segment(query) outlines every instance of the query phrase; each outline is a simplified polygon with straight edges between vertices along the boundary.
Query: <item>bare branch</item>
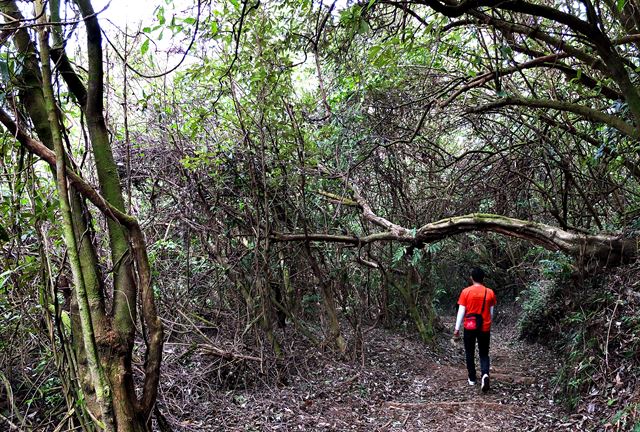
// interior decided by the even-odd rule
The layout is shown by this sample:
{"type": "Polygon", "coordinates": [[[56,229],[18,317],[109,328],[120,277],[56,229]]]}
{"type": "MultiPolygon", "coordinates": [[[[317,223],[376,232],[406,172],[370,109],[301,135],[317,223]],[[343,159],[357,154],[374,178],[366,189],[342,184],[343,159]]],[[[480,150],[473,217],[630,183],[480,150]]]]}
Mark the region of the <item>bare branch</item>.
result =
{"type": "Polygon", "coordinates": [[[522,106],[534,108],[543,108],[571,112],[579,115],[588,120],[606,124],[618,130],[628,136],[636,139],[640,138],[640,131],[634,126],[617,117],[605,113],[599,110],[573,103],[553,100],[512,97],[508,97],[477,107],[468,109],[467,112],[472,113],[480,113],[489,111],[508,106],[522,106]]]}

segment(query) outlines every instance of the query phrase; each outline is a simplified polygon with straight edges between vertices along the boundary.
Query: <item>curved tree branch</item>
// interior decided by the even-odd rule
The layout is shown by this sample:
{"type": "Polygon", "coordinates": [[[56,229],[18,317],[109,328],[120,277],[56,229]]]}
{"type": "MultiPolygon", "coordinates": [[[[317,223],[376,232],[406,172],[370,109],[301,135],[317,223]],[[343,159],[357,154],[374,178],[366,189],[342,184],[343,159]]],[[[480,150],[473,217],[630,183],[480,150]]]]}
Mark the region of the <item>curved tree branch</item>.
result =
{"type": "Polygon", "coordinates": [[[578,259],[592,269],[603,266],[614,266],[630,262],[637,257],[640,245],[637,238],[627,239],[620,236],[604,234],[594,235],[572,232],[542,223],[521,220],[500,215],[474,213],[466,215],[453,217],[426,224],[415,231],[414,236],[407,228],[402,228],[403,232],[391,231],[382,232],[361,237],[318,233],[298,234],[272,233],[272,241],[311,241],[345,243],[355,245],[362,245],[379,241],[396,241],[420,246],[464,233],[481,231],[492,232],[529,241],[553,251],[561,251],[578,259]]]}
{"type": "MultiPolygon", "coordinates": [[[[496,21],[478,8],[485,7],[493,9],[515,12],[548,19],[565,26],[577,33],[594,45],[601,61],[605,66],[606,73],[619,87],[636,121],[640,124],[640,94],[631,79],[626,67],[624,58],[617,52],[613,43],[605,33],[598,27],[597,22],[587,22],[576,16],[546,5],[536,4],[521,0],[465,0],[461,2],[454,0],[416,0],[414,1],[399,1],[396,7],[405,9],[407,4],[423,4],[448,17],[458,17],[464,14],[472,15],[484,21],[496,21]]],[[[541,37],[542,31],[538,29],[531,29],[526,33],[535,33],[535,37],[544,40],[550,37],[541,37]]],[[[563,45],[564,41],[554,41],[554,45],[563,45]]],[[[512,27],[510,23],[505,27],[512,27]]]]}
{"type": "Polygon", "coordinates": [[[640,131],[634,126],[629,124],[617,117],[605,113],[601,111],[573,103],[553,100],[512,97],[508,97],[487,104],[482,106],[469,109],[467,112],[472,113],[480,113],[508,106],[522,106],[534,108],[543,108],[571,112],[579,115],[588,120],[606,124],[618,130],[628,136],[636,139],[640,138],[640,131]]]}
{"type": "MultiPolygon", "coordinates": [[[[468,232],[477,231],[493,232],[530,241],[552,251],[561,251],[575,258],[589,270],[607,266],[614,266],[630,262],[637,257],[640,247],[640,238],[624,238],[619,235],[599,234],[595,235],[573,232],[543,223],[522,220],[500,215],[477,213],[447,218],[426,224],[419,228],[411,229],[398,225],[374,213],[371,207],[355,185],[344,175],[340,176],[346,186],[352,190],[355,201],[359,204],[363,219],[386,230],[361,237],[350,235],[338,235],[323,233],[269,233],[273,241],[314,241],[343,243],[361,246],[365,244],[381,241],[396,241],[411,244],[418,247],[441,240],[448,237],[468,232]]],[[[319,170],[325,174],[333,174],[320,165],[319,170]]]]}

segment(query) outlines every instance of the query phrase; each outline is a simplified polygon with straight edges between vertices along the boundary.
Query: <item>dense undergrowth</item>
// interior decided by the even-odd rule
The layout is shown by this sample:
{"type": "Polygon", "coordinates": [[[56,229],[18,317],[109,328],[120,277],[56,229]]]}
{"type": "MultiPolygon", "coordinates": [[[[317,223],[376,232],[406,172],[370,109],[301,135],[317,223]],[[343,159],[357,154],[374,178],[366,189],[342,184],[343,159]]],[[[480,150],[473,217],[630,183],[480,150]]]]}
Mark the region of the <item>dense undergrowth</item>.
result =
{"type": "Polygon", "coordinates": [[[579,278],[572,274],[567,262],[557,258],[542,262],[539,278],[522,293],[521,301],[522,313],[518,325],[521,338],[553,346],[563,360],[563,365],[555,379],[554,397],[562,401],[570,410],[583,413],[594,423],[593,428],[609,430],[640,430],[640,373],[637,366],[640,355],[640,294],[637,289],[640,284],[640,263],[623,266],[593,277],[579,278]]]}

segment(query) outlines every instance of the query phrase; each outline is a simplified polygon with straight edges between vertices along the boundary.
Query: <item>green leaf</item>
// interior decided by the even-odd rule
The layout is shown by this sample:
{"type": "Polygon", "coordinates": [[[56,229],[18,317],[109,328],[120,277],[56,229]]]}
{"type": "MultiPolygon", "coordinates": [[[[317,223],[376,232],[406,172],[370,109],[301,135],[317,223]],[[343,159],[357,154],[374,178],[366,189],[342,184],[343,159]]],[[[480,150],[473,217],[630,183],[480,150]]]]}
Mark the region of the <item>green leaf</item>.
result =
{"type": "Polygon", "coordinates": [[[230,2],[231,2],[235,9],[239,11],[240,10],[240,6],[238,0],[230,0],[230,2]]]}
{"type": "Polygon", "coordinates": [[[148,51],[149,47],[150,40],[148,39],[146,39],[141,46],[140,52],[141,50],[141,55],[143,55],[148,51]]]}
{"type": "Polygon", "coordinates": [[[196,23],[196,19],[191,17],[188,17],[183,20],[185,24],[187,24],[192,25],[196,23]]]}
{"type": "Polygon", "coordinates": [[[499,50],[504,58],[508,59],[509,58],[510,58],[513,51],[511,47],[507,45],[502,45],[499,50]]]}
{"type": "Polygon", "coordinates": [[[61,316],[61,320],[63,324],[65,329],[69,332],[71,331],[71,322],[69,314],[70,313],[66,311],[62,311],[61,316]]]}
{"type": "Polygon", "coordinates": [[[379,45],[373,45],[369,50],[368,57],[369,61],[371,61],[376,58],[379,53],[382,49],[383,48],[379,45]]]}
{"type": "MultiPolygon", "coordinates": [[[[60,315],[60,319],[64,329],[67,333],[71,331],[71,323],[69,313],[66,311],[61,311],[60,315]]],[[[56,312],[55,306],[53,304],[49,304],[48,309],[51,314],[55,316],[56,312]]]]}
{"type": "Polygon", "coordinates": [[[443,244],[441,242],[437,242],[435,243],[431,243],[427,246],[427,250],[428,252],[433,254],[438,252],[443,248],[443,244]]]}
{"type": "Polygon", "coordinates": [[[157,18],[160,25],[163,25],[166,21],[164,14],[165,10],[164,11],[164,7],[160,7],[157,12],[156,17],[157,18]]]}
{"type": "Polygon", "coordinates": [[[626,0],[617,0],[617,8],[619,12],[622,12],[626,3],[626,0]]]}
{"type": "Polygon", "coordinates": [[[392,261],[394,263],[396,263],[400,261],[404,255],[406,251],[406,246],[400,246],[395,252],[393,256],[392,261]]]}
{"type": "Polygon", "coordinates": [[[381,67],[385,66],[390,63],[390,62],[392,58],[391,52],[389,50],[385,50],[374,60],[373,65],[376,67],[381,67]]]}
{"type": "Polygon", "coordinates": [[[411,258],[411,263],[413,266],[417,266],[422,258],[422,253],[420,250],[416,249],[415,249],[411,258]]]}
{"type": "Polygon", "coordinates": [[[369,32],[371,28],[369,24],[366,20],[362,19],[361,19],[359,23],[359,25],[357,31],[358,34],[365,34],[369,32]]]}

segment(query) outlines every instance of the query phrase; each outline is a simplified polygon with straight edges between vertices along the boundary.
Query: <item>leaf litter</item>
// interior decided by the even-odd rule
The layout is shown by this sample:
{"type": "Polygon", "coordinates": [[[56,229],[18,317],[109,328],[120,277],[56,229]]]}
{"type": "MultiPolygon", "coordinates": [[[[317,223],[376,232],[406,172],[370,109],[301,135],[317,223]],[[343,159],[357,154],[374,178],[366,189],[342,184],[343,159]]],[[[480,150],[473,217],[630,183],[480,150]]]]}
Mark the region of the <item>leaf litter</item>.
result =
{"type": "MultiPolygon", "coordinates": [[[[462,346],[441,335],[433,348],[413,338],[389,330],[374,328],[365,334],[364,351],[356,360],[338,359],[336,354],[302,343],[294,344],[279,367],[282,371],[260,370],[263,366],[243,358],[260,358],[259,352],[245,356],[221,355],[214,358],[192,349],[189,358],[185,354],[186,348],[176,345],[167,359],[159,402],[162,411],[175,431],[292,431],[305,430],[330,431],[563,431],[590,430],[583,415],[568,413],[554,401],[552,379],[559,366],[556,356],[543,346],[517,340],[513,326],[498,326],[493,330],[491,343],[492,375],[491,390],[483,395],[477,386],[468,386],[462,346]],[[238,377],[244,374],[244,379],[224,389],[225,374],[234,374],[238,377]],[[280,376],[277,385],[269,376],[280,376]]],[[[453,328],[451,317],[446,328],[453,328]]]]}

